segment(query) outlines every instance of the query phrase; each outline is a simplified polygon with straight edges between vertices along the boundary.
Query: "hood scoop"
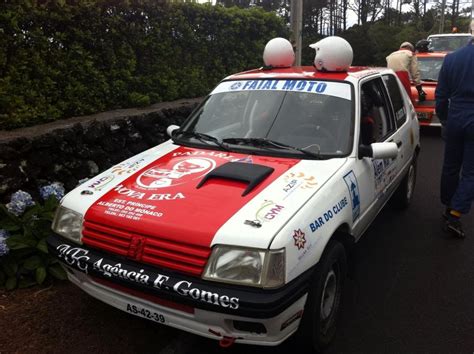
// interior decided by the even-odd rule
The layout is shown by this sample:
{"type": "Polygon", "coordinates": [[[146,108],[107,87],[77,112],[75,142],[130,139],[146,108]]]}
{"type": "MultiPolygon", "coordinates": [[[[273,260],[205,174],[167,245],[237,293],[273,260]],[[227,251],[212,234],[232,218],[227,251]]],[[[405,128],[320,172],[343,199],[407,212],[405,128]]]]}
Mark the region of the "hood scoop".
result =
{"type": "Polygon", "coordinates": [[[248,183],[247,187],[242,194],[243,197],[249,193],[274,171],[274,168],[262,165],[252,163],[236,162],[228,162],[216,168],[203,177],[203,178],[196,187],[198,189],[202,187],[209,179],[216,178],[240,181],[248,183]]]}

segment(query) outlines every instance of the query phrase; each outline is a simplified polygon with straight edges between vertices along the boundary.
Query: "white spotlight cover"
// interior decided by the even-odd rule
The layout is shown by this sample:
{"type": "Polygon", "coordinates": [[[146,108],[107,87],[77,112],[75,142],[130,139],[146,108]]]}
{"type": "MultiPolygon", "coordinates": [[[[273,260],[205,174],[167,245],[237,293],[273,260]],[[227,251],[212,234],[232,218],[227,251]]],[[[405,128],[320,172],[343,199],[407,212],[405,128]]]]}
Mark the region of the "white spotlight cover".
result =
{"type": "Polygon", "coordinates": [[[317,70],[335,72],[346,71],[352,63],[353,57],[353,51],[351,45],[343,38],[336,36],[329,36],[309,46],[316,50],[314,64],[317,70]]]}
{"type": "Polygon", "coordinates": [[[263,59],[266,66],[277,67],[289,67],[293,64],[295,57],[294,51],[292,46],[290,42],[284,38],[279,37],[272,39],[266,44],[263,55],[263,59]]]}

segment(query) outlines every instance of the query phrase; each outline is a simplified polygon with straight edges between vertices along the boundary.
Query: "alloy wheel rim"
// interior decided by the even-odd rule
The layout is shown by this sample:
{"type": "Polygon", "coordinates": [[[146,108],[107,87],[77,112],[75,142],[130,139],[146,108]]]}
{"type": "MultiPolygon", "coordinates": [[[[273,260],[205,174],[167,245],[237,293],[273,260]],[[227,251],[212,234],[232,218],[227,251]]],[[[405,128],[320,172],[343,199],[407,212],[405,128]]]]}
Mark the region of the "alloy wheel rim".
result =
{"type": "Polygon", "coordinates": [[[337,276],[335,271],[332,268],[327,274],[324,285],[321,302],[320,315],[323,320],[327,320],[331,315],[333,311],[336,299],[337,283],[337,276]]]}

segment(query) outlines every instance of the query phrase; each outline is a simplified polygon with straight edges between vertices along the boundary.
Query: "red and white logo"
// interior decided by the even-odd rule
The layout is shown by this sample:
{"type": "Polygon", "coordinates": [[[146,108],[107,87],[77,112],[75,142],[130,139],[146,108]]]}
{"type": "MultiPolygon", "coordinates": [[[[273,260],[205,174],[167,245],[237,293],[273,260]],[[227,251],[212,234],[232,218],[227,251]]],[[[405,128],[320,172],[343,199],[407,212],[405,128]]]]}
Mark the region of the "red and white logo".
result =
{"type": "Polygon", "coordinates": [[[185,158],[172,159],[173,164],[165,162],[153,166],[138,176],[135,183],[140,187],[147,189],[154,189],[163,188],[180,185],[199,178],[203,176],[216,167],[216,162],[209,158],[193,158],[185,157],[185,158]]]}
{"type": "Polygon", "coordinates": [[[294,240],[294,244],[298,249],[299,250],[304,248],[306,241],[305,237],[305,233],[300,229],[296,230],[294,230],[293,238],[294,240]]]}

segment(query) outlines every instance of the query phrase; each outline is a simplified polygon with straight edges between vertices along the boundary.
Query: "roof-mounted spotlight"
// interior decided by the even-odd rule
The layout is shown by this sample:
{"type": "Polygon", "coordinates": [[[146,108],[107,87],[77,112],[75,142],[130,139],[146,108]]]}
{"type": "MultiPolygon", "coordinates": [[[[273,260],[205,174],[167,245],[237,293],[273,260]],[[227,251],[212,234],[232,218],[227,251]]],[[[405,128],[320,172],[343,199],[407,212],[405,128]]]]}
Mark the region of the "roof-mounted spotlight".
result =
{"type": "Polygon", "coordinates": [[[329,71],[334,72],[347,71],[352,63],[353,57],[353,51],[351,45],[343,38],[336,36],[330,36],[308,46],[316,50],[314,65],[317,70],[322,71],[329,71]]]}
{"type": "Polygon", "coordinates": [[[278,37],[270,40],[266,45],[264,50],[263,57],[265,67],[274,68],[291,67],[295,59],[295,54],[292,46],[290,42],[284,38],[278,37]]]}

